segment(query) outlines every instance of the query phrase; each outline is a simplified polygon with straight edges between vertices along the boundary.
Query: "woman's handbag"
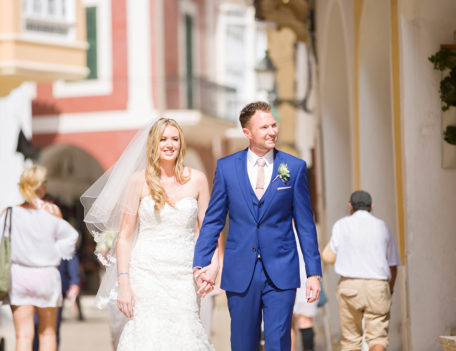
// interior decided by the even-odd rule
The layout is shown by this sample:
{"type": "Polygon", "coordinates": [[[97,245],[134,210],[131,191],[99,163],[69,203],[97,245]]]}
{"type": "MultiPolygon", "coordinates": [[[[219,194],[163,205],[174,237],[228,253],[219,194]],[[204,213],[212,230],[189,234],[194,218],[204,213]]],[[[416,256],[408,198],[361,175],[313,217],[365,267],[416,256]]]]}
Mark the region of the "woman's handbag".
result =
{"type": "Polygon", "coordinates": [[[3,230],[1,239],[0,248],[0,301],[4,299],[7,295],[9,290],[10,284],[11,258],[11,250],[12,214],[12,208],[8,207],[6,211],[3,230]],[[7,222],[9,222],[8,229],[8,236],[6,235],[7,231],[7,222]]]}

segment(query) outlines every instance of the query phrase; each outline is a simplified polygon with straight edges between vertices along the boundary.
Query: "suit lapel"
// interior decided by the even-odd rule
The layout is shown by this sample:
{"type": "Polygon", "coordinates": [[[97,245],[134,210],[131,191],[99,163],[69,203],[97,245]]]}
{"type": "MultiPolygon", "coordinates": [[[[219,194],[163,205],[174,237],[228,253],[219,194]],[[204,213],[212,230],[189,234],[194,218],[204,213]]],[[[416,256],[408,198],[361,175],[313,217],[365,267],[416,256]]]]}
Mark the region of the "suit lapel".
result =
{"type": "Polygon", "coordinates": [[[247,171],[247,150],[246,150],[240,154],[236,161],[236,171],[243,196],[252,215],[256,219],[257,217],[256,212],[253,206],[251,195],[253,191],[250,183],[247,171]]]}
{"type": "Polygon", "coordinates": [[[278,186],[278,182],[282,182],[279,178],[275,179],[278,173],[278,168],[282,160],[281,154],[278,150],[274,149],[274,155],[273,170],[271,180],[269,185],[267,189],[262,198],[262,200],[264,203],[263,209],[261,212],[258,222],[260,222],[269,209],[273,201],[274,196],[277,192],[276,190],[278,186]]]}

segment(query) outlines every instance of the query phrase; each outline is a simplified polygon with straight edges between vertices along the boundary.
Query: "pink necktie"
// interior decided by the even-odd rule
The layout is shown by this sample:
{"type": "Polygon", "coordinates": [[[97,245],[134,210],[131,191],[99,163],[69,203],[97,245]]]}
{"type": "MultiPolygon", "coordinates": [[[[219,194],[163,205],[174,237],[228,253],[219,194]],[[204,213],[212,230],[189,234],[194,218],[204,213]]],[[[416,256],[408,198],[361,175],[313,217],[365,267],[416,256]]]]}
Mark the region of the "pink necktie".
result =
{"type": "Polygon", "coordinates": [[[257,175],[257,180],[256,184],[255,193],[258,199],[261,199],[264,193],[264,172],[265,160],[262,158],[258,158],[257,161],[258,170],[257,175]]]}

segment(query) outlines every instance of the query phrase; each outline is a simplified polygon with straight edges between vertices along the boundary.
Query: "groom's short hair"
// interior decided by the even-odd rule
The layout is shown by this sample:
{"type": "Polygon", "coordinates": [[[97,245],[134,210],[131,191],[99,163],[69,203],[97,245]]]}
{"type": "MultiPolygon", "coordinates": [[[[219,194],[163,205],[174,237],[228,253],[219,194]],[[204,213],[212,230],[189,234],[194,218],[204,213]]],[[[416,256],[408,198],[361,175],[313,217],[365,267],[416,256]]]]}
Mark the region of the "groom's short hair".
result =
{"type": "Polygon", "coordinates": [[[250,119],[255,113],[258,110],[265,112],[270,112],[271,110],[271,106],[267,103],[262,101],[258,101],[256,102],[250,103],[243,108],[240,113],[240,117],[239,118],[242,128],[245,128],[250,119]]]}

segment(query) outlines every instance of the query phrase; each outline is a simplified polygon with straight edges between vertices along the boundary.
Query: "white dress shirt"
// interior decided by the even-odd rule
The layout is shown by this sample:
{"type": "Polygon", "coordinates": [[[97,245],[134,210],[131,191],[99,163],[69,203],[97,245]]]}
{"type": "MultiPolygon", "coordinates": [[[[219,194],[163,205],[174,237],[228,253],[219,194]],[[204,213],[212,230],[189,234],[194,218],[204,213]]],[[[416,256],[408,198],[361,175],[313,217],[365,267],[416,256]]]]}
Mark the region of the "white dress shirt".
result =
{"type": "Polygon", "coordinates": [[[336,273],[344,277],[351,278],[376,279],[381,280],[390,280],[391,277],[390,266],[397,266],[401,264],[400,257],[393,237],[385,222],[377,218],[367,211],[362,210],[358,210],[350,216],[345,217],[337,221],[334,225],[332,231],[332,236],[330,242],[330,248],[336,254],[335,269],[336,273]]]}
{"type": "MultiPolygon", "coordinates": [[[[256,187],[258,168],[257,161],[259,157],[249,148],[247,154],[247,170],[251,186],[254,191],[256,187]]],[[[265,161],[264,172],[265,177],[264,182],[264,191],[266,192],[267,188],[271,181],[273,169],[274,154],[274,150],[272,149],[262,157],[265,161]]]]}

